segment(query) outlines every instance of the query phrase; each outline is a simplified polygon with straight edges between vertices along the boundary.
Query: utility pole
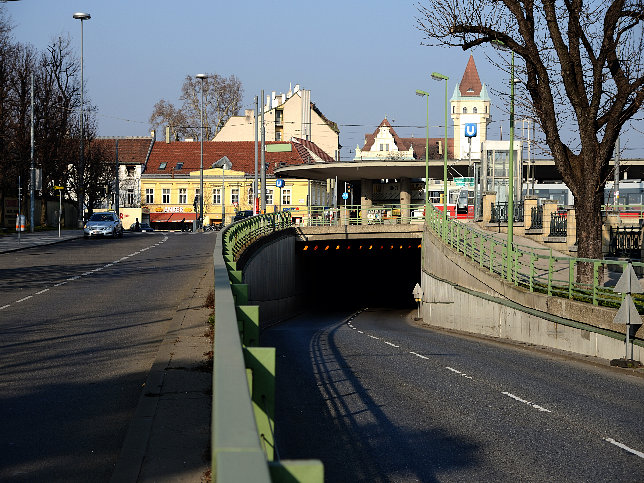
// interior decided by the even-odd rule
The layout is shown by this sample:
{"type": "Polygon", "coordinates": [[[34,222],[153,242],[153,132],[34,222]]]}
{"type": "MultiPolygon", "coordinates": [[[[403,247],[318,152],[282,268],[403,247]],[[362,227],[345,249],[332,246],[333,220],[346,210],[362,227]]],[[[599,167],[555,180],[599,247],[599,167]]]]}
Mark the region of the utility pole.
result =
{"type": "Polygon", "coordinates": [[[254,173],[253,196],[253,213],[258,215],[258,204],[257,202],[259,194],[258,193],[258,126],[258,97],[255,95],[254,135],[254,173]]]}
{"type": "Polygon", "coordinates": [[[265,153],[265,141],[264,118],[264,112],[265,108],[264,101],[264,91],[262,88],[261,93],[261,110],[260,114],[261,124],[261,178],[260,213],[266,213],[266,176],[265,153]]]}
{"type": "Polygon", "coordinates": [[[30,232],[33,233],[35,224],[34,214],[35,196],[35,174],[34,151],[34,77],[32,72],[31,77],[31,151],[30,155],[31,159],[30,176],[30,232]]]}

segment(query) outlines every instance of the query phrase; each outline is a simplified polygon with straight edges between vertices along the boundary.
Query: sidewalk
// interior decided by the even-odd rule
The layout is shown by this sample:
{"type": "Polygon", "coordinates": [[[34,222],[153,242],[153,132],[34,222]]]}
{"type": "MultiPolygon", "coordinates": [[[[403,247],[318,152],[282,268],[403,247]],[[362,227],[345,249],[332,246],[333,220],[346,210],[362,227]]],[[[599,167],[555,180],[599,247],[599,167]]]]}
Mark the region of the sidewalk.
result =
{"type": "Polygon", "coordinates": [[[30,248],[37,246],[49,245],[83,237],[83,230],[79,229],[77,230],[62,230],[60,238],[57,230],[45,231],[38,231],[31,233],[26,231],[19,234],[16,232],[6,235],[0,236],[0,253],[5,253],[30,248]]]}

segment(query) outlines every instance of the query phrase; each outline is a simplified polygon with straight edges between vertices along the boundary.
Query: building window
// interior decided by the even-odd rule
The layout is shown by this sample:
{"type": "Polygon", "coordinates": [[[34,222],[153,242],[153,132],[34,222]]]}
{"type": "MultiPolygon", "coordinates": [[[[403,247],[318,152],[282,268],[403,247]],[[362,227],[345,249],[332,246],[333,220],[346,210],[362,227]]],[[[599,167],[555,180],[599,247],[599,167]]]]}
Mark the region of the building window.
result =
{"type": "Polygon", "coordinates": [[[213,188],[212,192],[213,198],[212,196],[213,202],[213,204],[221,204],[221,188],[213,188]]]}
{"type": "Polygon", "coordinates": [[[183,166],[184,163],[182,162],[178,162],[176,165],[175,170],[181,170],[183,166]]]}
{"type": "Polygon", "coordinates": [[[238,204],[239,202],[239,188],[231,188],[231,203],[234,204],[238,204]]]}
{"type": "Polygon", "coordinates": [[[253,189],[252,185],[248,190],[248,205],[249,203],[252,207],[254,203],[253,189]]]}
{"type": "Polygon", "coordinates": [[[168,188],[163,188],[162,191],[162,203],[165,204],[169,204],[170,202],[170,189],[168,188]]]}
{"type": "Polygon", "coordinates": [[[187,188],[179,188],[179,204],[187,204],[187,188]]]}
{"type": "Polygon", "coordinates": [[[463,114],[467,114],[467,107],[463,107],[463,114]]]}
{"type": "Polygon", "coordinates": [[[289,188],[286,188],[282,189],[282,204],[285,205],[290,205],[291,203],[291,189],[289,188]]]}
{"type": "Polygon", "coordinates": [[[135,203],[135,199],[134,190],[132,189],[128,189],[127,194],[127,202],[128,206],[132,207],[135,203]]]}
{"type": "Polygon", "coordinates": [[[133,166],[128,166],[126,167],[127,171],[127,177],[129,178],[133,178],[135,175],[135,167],[133,166]]]}
{"type": "Polygon", "coordinates": [[[280,131],[276,131],[275,134],[275,141],[281,141],[282,139],[282,132],[280,131]]]}
{"type": "Polygon", "coordinates": [[[477,114],[478,110],[477,107],[473,107],[473,113],[476,114],[477,114]]]}
{"type": "Polygon", "coordinates": [[[266,188],[266,205],[272,205],[273,203],[273,191],[274,190],[266,188]]]}
{"type": "Polygon", "coordinates": [[[455,106],[452,106],[452,112],[454,115],[455,111],[455,106]]]}
{"type": "Polygon", "coordinates": [[[161,162],[159,166],[159,170],[165,170],[166,166],[167,166],[167,162],[161,162]]]}
{"type": "Polygon", "coordinates": [[[145,192],[146,194],[146,204],[150,204],[154,203],[154,189],[152,188],[146,188],[145,192]]]}

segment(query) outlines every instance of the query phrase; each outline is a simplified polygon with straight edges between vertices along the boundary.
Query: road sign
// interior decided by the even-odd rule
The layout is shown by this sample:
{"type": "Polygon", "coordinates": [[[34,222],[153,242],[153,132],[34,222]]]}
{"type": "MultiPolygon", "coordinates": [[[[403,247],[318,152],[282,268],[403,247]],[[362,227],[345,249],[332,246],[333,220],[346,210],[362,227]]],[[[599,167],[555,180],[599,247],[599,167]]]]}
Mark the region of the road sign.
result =
{"type": "Polygon", "coordinates": [[[630,294],[626,294],[622,303],[613,321],[614,323],[619,324],[623,324],[627,325],[634,324],[641,325],[642,320],[635,306],[632,298],[630,294]]]}
{"type": "Polygon", "coordinates": [[[283,188],[285,184],[285,181],[282,179],[277,179],[276,182],[276,187],[281,188],[283,188]]]}
{"type": "Polygon", "coordinates": [[[419,302],[422,301],[423,295],[424,294],[422,289],[418,283],[414,286],[413,294],[415,301],[419,302]]]}
{"type": "Polygon", "coordinates": [[[475,123],[466,123],[465,126],[465,136],[470,138],[478,136],[477,135],[477,124],[475,123]]]}
{"type": "Polygon", "coordinates": [[[644,293],[644,289],[642,289],[631,263],[628,263],[625,267],[622,275],[618,281],[614,288],[614,292],[621,293],[628,293],[626,294],[635,293],[644,293]]]}

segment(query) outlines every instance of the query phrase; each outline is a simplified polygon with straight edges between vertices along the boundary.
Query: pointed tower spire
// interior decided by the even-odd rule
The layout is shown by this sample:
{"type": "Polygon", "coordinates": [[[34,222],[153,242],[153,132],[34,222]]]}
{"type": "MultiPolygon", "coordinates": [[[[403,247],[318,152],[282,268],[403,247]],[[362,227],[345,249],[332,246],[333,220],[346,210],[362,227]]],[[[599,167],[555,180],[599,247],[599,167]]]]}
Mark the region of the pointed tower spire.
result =
{"type": "Polygon", "coordinates": [[[459,88],[461,96],[467,97],[472,96],[479,96],[481,92],[482,86],[476,67],[473,56],[471,54],[462,79],[459,88]]]}

